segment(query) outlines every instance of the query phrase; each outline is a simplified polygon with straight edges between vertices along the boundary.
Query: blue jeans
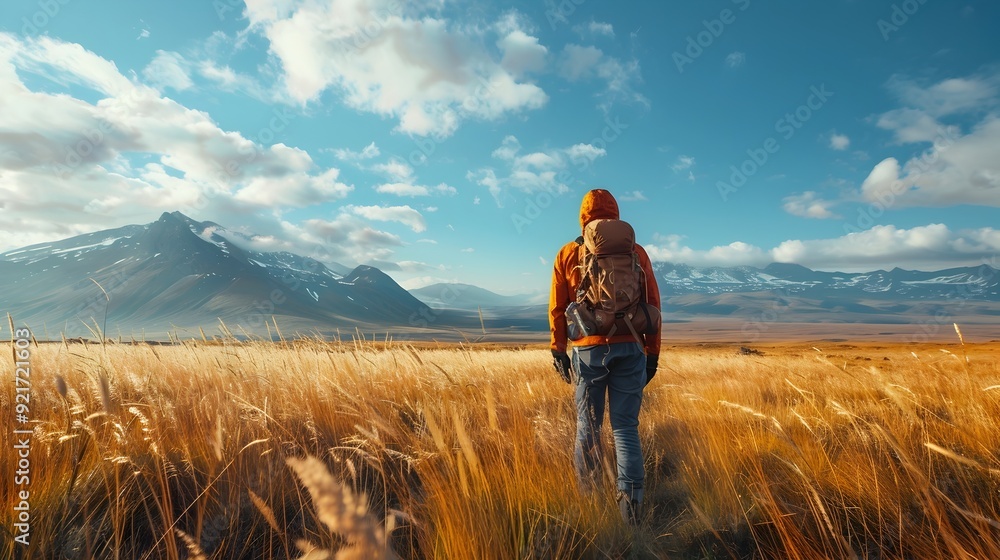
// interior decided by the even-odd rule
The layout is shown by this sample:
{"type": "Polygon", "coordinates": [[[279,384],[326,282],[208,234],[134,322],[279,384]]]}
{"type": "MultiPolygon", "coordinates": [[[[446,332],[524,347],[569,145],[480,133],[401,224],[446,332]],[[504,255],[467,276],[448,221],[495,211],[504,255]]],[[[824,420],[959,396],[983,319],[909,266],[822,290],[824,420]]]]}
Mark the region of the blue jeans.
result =
{"type": "Polygon", "coordinates": [[[617,487],[635,500],[642,501],[644,474],[643,458],[638,431],[638,419],[645,382],[646,359],[641,346],[633,342],[604,345],[574,347],[572,359],[576,380],[577,434],[575,446],[574,464],[580,481],[585,487],[598,481],[602,454],[600,434],[607,402],[609,409],[617,462],[617,487]]]}

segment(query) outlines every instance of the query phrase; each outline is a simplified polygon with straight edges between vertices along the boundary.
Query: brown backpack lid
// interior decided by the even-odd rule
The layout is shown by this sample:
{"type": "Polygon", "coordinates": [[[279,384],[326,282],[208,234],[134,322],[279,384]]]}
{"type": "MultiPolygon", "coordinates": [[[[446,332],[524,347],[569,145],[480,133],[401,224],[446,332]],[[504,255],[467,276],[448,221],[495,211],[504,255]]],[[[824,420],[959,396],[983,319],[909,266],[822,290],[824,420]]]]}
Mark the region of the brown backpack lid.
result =
{"type": "Polygon", "coordinates": [[[634,249],[635,241],[635,235],[632,226],[625,221],[614,219],[598,219],[588,223],[584,230],[584,244],[589,252],[596,255],[601,255],[631,253],[634,249]]]}

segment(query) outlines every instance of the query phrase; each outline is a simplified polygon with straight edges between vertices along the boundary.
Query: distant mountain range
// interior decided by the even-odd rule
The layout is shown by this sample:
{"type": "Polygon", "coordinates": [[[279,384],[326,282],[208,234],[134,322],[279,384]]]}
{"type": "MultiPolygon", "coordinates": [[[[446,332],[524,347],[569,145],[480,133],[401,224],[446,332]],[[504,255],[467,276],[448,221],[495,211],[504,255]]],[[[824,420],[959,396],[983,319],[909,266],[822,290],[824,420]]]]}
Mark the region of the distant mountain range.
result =
{"type": "Polygon", "coordinates": [[[861,273],[819,272],[796,264],[773,263],[762,269],[752,267],[696,268],[682,264],[656,263],[654,267],[661,292],[669,296],[692,294],[715,294],[769,291],[790,295],[863,299],[875,297],[906,300],[958,298],[984,300],[998,300],[1000,289],[1000,272],[987,265],[975,268],[957,268],[933,272],[912,271],[896,268],[892,270],[861,273]]]}
{"type": "Polygon", "coordinates": [[[819,272],[794,264],[773,263],[762,269],[749,266],[697,268],[681,264],[655,263],[654,267],[669,319],[683,321],[706,317],[730,317],[752,322],[865,323],[906,324],[926,322],[958,322],[995,323],[1000,317],[1000,271],[989,266],[958,268],[932,272],[911,271],[900,269],[859,273],[819,272]]]}
{"type": "MultiPolygon", "coordinates": [[[[285,252],[253,251],[252,237],[173,212],[150,224],[126,226],[0,253],[0,311],[10,312],[17,322],[47,331],[50,336],[88,336],[93,327],[107,323],[108,335],[140,336],[143,331],[161,339],[167,331],[180,329],[190,336],[200,326],[217,333],[220,319],[236,334],[266,335],[276,319],[280,328],[301,333],[363,330],[426,337],[480,331],[509,334],[547,331],[547,291],[536,290],[535,295],[503,296],[469,284],[435,284],[408,292],[380,270],[370,266],[346,267],[285,252]]],[[[726,317],[742,321],[912,323],[932,318],[990,323],[1000,319],[1000,271],[987,266],[926,272],[897,269],[864,273],[817,272],[798,265],[774,263],[764,268],[740,267],[697,268],[681,264],[655,263],[654,267],[664,303],[666,322],[726,317]]]]}

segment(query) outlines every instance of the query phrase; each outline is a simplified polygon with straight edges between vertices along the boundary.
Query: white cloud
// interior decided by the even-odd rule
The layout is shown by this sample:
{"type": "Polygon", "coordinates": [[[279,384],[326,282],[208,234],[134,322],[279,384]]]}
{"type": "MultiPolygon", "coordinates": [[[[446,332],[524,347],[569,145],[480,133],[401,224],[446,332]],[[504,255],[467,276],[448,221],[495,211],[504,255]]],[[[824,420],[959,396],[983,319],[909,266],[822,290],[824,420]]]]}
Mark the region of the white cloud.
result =
{"type": "Polygon", "coordinates": [[[576,144],[565,150],[565,154],[574,162],[583,161],[587,161],[589,162],[601,157],[605,156],[607,152],[604,148],[599,148],[591,144],[579,143],[581,144],[576,144]]]}
{"type": "Polygon", "coordinates": [[[607,55],[597,47],[569,44],[564,47],[558,61],[558,72],[560,76],[571,82],[595,79],[599,79],[605,82],[606,88],[599,96],[602,100],[599,106],[606,110],[613,104],[619,102],[628,102],[649,105],[648,99],[636,91],[635,86],[642,81],[639,63],[636,59],[625,63],[614,57],[607,55]]]}
{"type": "Polygon", "coordinates": [[[604,56],[602,51],[596,47],[590,46],[585,47],[580,45],[570,44],[565,47],[560,58],[559,70],[559,74],[566,79],[570,81],[576,81],[588,78],[593,76],[597,65],[604,56]]]}
{"type": "Polygon", "coordinates": [[[691,168],[695,163],[695,158],[690,156],[680,155],[675,163],[671,167],[675,172],[679,172],[691,168]]]}
{"type": "Polygon", "coordinates": [[[374,141],[373,141],[359,152],[348,149],[333,148],[329,150],[338,160],[348,162],[357,162],[378,157],[382,154],[374,141]]]}
{"type": "Polygon", "coordinates": [[[457,193],[456,189],[444,183],[434,186],[423,186],[415,183],[416,178],[413,168],[405,162],[396,158],[392,158],[388,162],[372,165],[366,169],[373,171],[389,178],[391,182],[375,186],[375,190],[380,193],[411,197],[428,196],[434,193],[452,195],[457,193]]]}
{"type": "Polygon", "coordinates": [[[704,267],[711,266],[758,266],[768,260],[765,252],[760,248],[741,242],[735,242],[725,246],[718,246],[706,251],[699,251],[683,245],[684,236],[675,235],[656,236],[654,238],[654,243],[644,246],[651,260],[688,264],[692,266],[704,267]]]}
{"type": "Polygon", "coordinates": [[[411,228],[414,232],[419,233],[426,230],[426,223],[423,216],[416,210],[407,205],[405,206],[348,206],[347,209],[351,212],[370,220],[379,221],[398,222],[411,228]]]}
{"type": "MultiPolygon", "coordinates": [[[[387,183],[375,186],[375,190],[380,193],[411,197],[429,196],[435,193],[452,195],[458,193],[455,188],[443,183],[433,187],[426,186],[407,183],[387,183]]],[[[429,207],[427,211],[433,211],[429,207]]],[[[435,209],[437,207],[430,207],[435,209]]]]}
{"type": "Polygon", "coordinates": [[[157,50],[155,58],[143,69],[143,75],[148,83],[161,90],[169,88],[179,91],[190,89],[194,85],[189,74],[189,64],[179,53],[157,50]]]}
{"type": "Polygon", "coordinates": [[[634,191],[628,192],[620,196],[619,199],[623,201],[648,201],[643,192],[636,190],[634,191]]]}
{"type": "Polygon", "coordinates": [[[353,190],[353,186],[349,186],[337,181],[339,170],[331,168],[319,175],[311,176],[304,172],[286,174],[279,177],[257,176],[250,179],[247,185],[236,192],[235,198],[259,206],[280,206],[303,207],[322,203],[344,198],[353,190]]]}
{"type": "Polygon", "coordinates": [[[572,30],[583,38],[591,36],[596,37],[604,37],[615,38],[615,33],[612,24],[609,23],[592,20],[585,25],[583,24],[574,25],[572,30]]]}
{"type": "Polygon", "coordinates": [[[502,68],[514,75],[519,77],[529,73],[537,73],[544,69],[548,53],[548,49],[544,46],[539,44],[537,37],[530,36],[518,28],[512,31],[496,43],[503,53],[503,57],[500,64],[502,68]]]}
{"type": "Polygon", "coordinates": [[[743,65],[746,60],[746,54],[740,51],[736,51],[727,55],[725,59],[725,64],[730,68],[736,68],[743,65]]]}
{"type": "Polygon", "coordinates": [[[643,246],[653,261],[667,261],[701,267],[742,265],[763,267],[772,262],[796,263],[816,270],[852,272],[860,272],[897,267],[921,270],[933,270],[961,266],[977,266],[984,263],[996,263],[996,256],[1000,249],[1000,231],[993,228],[953,231],[943,224],[932,224],[904,230],[891,225],[885,225],[831,239],[787,240],[770,249],[765,249],[741,242],[737,242],[704,250],[694,249],[684,244],[684,238],[678,235],[654,236],[654,243],[643,246]]]}
{"type": "Polygon", "coordinates": [[[473,248],[464,248],[460,250],[460,252],[465,253],[471,253],[475,252],[475,249],[473,248]]]}
{"type": "Polygon", "coordinates": [[[878,268],[887,269],[898,266],[903,268],[929,270],[945,268],[952,266],[975,266],[995,257],[1000,248],[1000,231],[989,228],[954,232],[941,223],[907,229],[901,229],[891,225],[877,226],[867,230],[833,239],[803,241],[799,240],[785,241],[771,251],[775,261],[794,262],[808,267],[828,270],[863,271],[878,268]]]}
{"type": "Polygon", "coordinates": [[[590,32],[599,35],[603,35],[611,37],[614,37],[614,33],[613,26],[609,23],[603,22],[591,21],[588,26],[590,32]]]}
{"type": "Polygon", "coordinates": [[[850,145],[850,140],[848,136],[840,134],[834,132],[830,134],[829,143],[830,148],[834,150],[841,151],[846,150],[850,145]]]}
{"type": "Polygon", "coordinates": [[[947,206],[967,204],[1000,207],[1000,160],[995,149],[1000,143],[1000,118],[991,115],[964,136],[938,138],[932,147],[901,165],[897,159],[889,157],[876,164],[861,186],[861,195],[865,200],[885,206],[947,206]]]}
{"type": "Polygon", "coordinates": [[[376,164],[369,167],[370,170],[396,181],[411,181],[414,177],[414,170],[408,163],[396,158],[394,158],[385,163],[376,164]]]}
{"type": "Polygon", "coordinates": [[[303,105],[330,89],[352,108],[398,119],[398,130],[410,134],[443,137],[451,135],[465,118],[493,120],[511,113],[540,108],[548,98],[539,86],[521,79],[520,73],[537,70],[545,53],[535,38],[513,25],[491,27],[461,26],[440,17],[438,7],[421,3],[402,3],[391,0],[248,0],[246,12],[252,31],[259,32],[269,40],[271,53],[281,62],[284,87],[293,98],[303,105]],[[510,31],[498,39],[505,58],[499,61],[483,44],[484,37],[502,27],[510,31]]]}
{"type": "Polygon", "coordinates": [[[903,144],[909,143],[932,142],[948,130],[945,126],[939,123],[935,118],[923,111],[909,108],[902,108],[889,111],[881,115],[877,122],[877,126],[893,132],[897,143],[903,144]]]}
{"type": "Polygon", "coordinates": [[[925,206],[937,207],[967,204],[997,207],[1000,203],[1000,158],[996,157],[996,146],[1000,145],[1000,116],[993,110],[1000,100],[1000,71],[994,70],[977,76],[949,79],[925,87],[900,77],[890,80],[889,87],[906,106],[879,115],[877,126],[892,131],[898,144],[931,144],[903,163],[895,157],[885,158],[875,165],[861,186],[860,195],[864,200],[887,207],[925,206]],[[953,121],[957,116],[967,123],[972,118],[976,124],[965,130],[953,121]]]}
{"type": "Polygon", "coordinates": [[[893,76],[889,81],[888,86],[891,91],[896,94],[905,105],[925,112],[934,117],[941,117],[949,115],[970,112],[981,112],[997,105],[997,99],[1000,94],[1000,74],[995,73],[963,78],[951,78],[925,87],[914,81],[900,76],[893,76]]]}
{"type": "Polygon", "coordinates": [[[786,197],[783,201],[783,207],[785,211],[792,215],[809,218],[824,219],[839,218],[830,209],[836,202],[820,199],[816,193],[812,191],[808,191],[804,193],[786,197]]]}
{"type": "Polygon", "coordinates": [[[424,196],[430,196],[430,191],[426,186],[414,185],[407,183],[388,183],[375,186],[376,191],[383,194],[390,194],[398,196],[407,196],[411,197],[424,196]]]}
{"type": "Polygon", "coordinates": [[[498,175],[496,170],[490,166],[467,172],[467,179],[487,188],[500,208],[511,197],[511,190],[528,193],[544,191],[555,194],[569,192],[569,186],[565,182],[568,177],[567,167],[571,164],[579,168],[587,167],[596,159],[605,155],[607,150],[588,144],[578,144],[562,149],[554,149],[520,155],[522,146],[515,136],[506,136],[500,146],[491,153],[494,158],[506,163],[509,169],[508,175],[498,175]]]}

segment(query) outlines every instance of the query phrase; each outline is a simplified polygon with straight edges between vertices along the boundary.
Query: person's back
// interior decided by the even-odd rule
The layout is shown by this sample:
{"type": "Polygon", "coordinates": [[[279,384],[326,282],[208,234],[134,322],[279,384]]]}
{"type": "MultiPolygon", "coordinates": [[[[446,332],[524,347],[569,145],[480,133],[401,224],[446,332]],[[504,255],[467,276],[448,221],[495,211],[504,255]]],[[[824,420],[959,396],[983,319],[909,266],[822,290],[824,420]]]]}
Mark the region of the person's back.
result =
{"type": "MultiPolygon", "coordinates": [[[[644,480],[643,457],[638,435],[638,418],[643,388],[655,374],[660,347],[659,292],[648,256],[640,245],[634,244],[631,253],[642,288],[642,304],[654,312],[652,321],[646,314],[646,322],[631,323],[634,311],[620,311],[612,316],[613,326],[609,329],[595,329],[594,313],[615,306],[614,302],[594,301],[599,291],[590,289],[596,281],[592,269],[598,267],[581,238],[562,247],[555,258],[549,306],[551,349],[555,367],[567,382],[574,382],[578,418],[574,462],[581,484],[589,489],[600,480],[601,450],[600,431],[607,402],[614,437],[617,462],[618,501],[625,521],[635,525],[642,500],[644,480]],[[578,309],[591,314],[583,323],[568,331],[566,310],[571,304],[571,323],[574,316],[579,323],[578,309]],[[579,339],[572,341],[572,357],[566,352],[570,332],[579,339]]],[[[583,198],[580,214],[581,228],[584,232],[592,221],[619,219],[618,205],[611,193],[602,189],[589,191],[583,198]]],[[[616,231],[624,229],[612,224],[605,230],[616,231]]]]}

